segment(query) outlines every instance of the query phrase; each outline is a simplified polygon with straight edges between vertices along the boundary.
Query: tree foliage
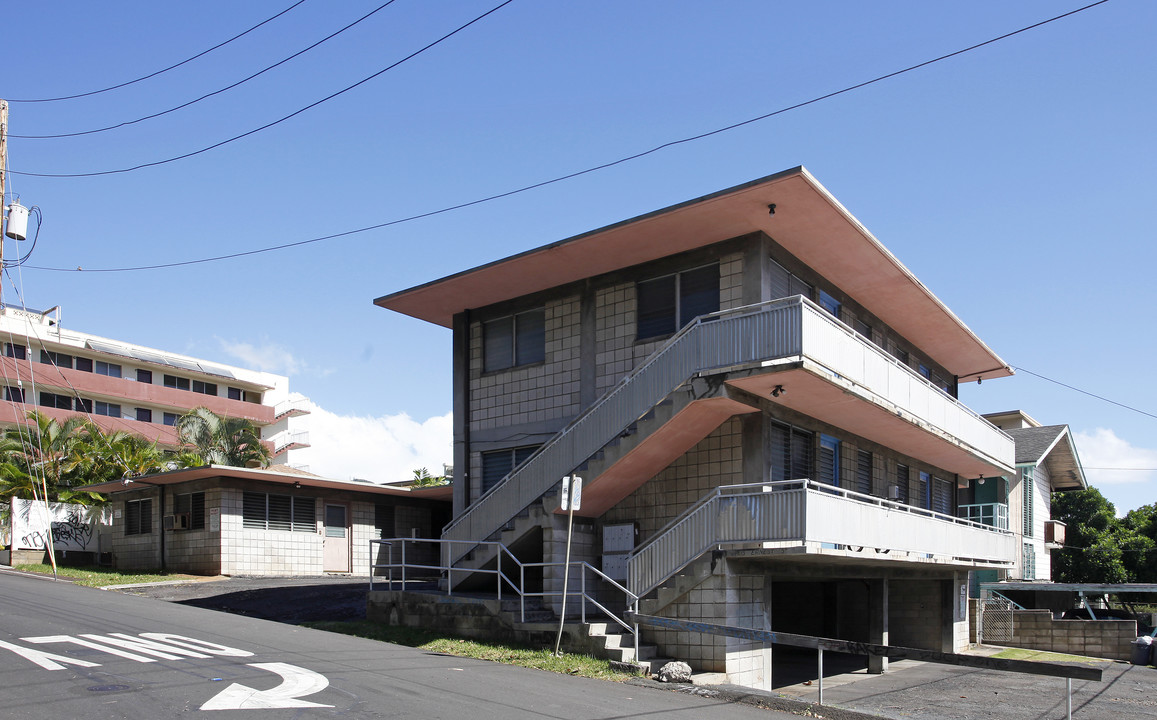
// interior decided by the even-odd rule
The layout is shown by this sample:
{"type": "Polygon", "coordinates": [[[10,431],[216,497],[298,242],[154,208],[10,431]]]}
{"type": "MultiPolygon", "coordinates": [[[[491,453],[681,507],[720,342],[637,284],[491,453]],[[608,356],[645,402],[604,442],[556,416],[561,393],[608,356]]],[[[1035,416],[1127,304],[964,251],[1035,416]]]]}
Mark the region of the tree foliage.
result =
{"type": "Polygon", "coordinates": [[[261,441],[260,430],[251,420],[221,416],[204,407],[197,407],[178,419],[176,427],[180,441],[199,456],[205,465],[225,465],[237,467],[267,467],[273,459],[269,450],[261,441]]]}
{"type": "Polygon", "coordinates": [[[429,472],[427,468],[423,467],[422,468],[413,470],[413,477],[411,483],[411,488],[420,488],[442,486],[450,483],[450,478],[445,476],[432,476],[429,472]]]}
{"type": "Polygon", "coordinates": [[[1066,523],[1065,547],[1053,553],[1053,579],[1058,582],[1089,583],[1157,582],[1157,505],[1149,505],[1132,511],[1124,518],[1117,518],[1115,507],[1095,487],[1080,491],[1054,494],[1052,500],[1052,518],[1066,523]]]}

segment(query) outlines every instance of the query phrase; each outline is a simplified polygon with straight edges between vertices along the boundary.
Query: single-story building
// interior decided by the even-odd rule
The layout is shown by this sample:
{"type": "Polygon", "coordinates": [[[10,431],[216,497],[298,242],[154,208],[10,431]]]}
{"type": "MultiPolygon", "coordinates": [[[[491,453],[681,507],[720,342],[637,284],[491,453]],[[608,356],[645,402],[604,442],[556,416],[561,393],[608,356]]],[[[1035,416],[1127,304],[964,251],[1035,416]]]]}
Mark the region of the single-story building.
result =
{"type": "Polygon", "coordinates": [[[450,485],[417,489],[329,479],[293,469],[251,469],[214,465],[173,471],[90,486],[84,489],[111,495],[112,516],[111,549],[114,567],[124,570],[155,569],[206,575],[318,575],[326,573],[370,574],[370,540],[388,537],[439,537],[443,525],[449,520],[452,491],[450,485]]]}

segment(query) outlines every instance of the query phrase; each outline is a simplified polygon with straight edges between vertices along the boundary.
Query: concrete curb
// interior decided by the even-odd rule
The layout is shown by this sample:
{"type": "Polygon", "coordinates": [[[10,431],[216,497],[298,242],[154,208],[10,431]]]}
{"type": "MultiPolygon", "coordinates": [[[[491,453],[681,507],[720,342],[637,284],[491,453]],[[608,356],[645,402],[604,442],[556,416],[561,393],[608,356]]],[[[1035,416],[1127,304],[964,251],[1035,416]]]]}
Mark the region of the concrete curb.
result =
{"type": "Polygon", "coordinates": [[[827,704],[823,705],[784,697],[769,693],[728,685],[699,686],[675,683],[662,683],[656,680],[633,678],[624,682],[626,684],[653,689],[694,695],[705,698],[746,705],[809,717],[821,717],[827,720],[878,720],[882,716],[868,714],[827,704]]]}

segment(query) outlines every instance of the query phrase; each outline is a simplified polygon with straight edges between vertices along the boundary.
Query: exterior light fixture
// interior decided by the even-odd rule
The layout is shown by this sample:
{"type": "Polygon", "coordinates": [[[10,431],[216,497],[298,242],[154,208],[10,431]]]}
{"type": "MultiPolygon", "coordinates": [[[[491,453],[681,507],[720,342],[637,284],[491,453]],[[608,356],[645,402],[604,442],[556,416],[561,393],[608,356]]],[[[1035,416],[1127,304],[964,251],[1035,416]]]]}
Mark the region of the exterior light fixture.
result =
{"type": "Polygon", "coordinates": [[[300,489],[301,487],[301,485],[300,481],[295,481],[294,486],[295,489],[300,489]]]}
{"type": "Polygon", "coordinates": [[[782,385],[776,385],[771,392],[771,396],[777,398],[786,392],[786,391],[782,385]]]}
{"type": "Polygon", "coordinates": [[[776,204],[772,203],[767,206],[768,208],[769,215],[774,215],[776,211],[776,204]]]}

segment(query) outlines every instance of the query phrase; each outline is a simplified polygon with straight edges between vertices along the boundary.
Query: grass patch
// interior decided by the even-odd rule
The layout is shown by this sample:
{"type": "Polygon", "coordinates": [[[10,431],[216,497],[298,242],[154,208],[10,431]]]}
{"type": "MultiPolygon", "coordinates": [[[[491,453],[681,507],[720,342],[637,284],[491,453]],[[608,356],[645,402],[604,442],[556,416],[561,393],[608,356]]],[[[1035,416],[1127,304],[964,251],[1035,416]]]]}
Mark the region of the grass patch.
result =
{"type": "MultiPolygon", "coordinates": [[[[193,579],[193,576],[160,572],[124,573],[106,568],[95,566],[72,567],[58,566],[57,573],[59,577],[68,579],[78,584],[93,587],[101,587],[111,585],[157,582],[170,580],[193,579]]],[[[22,571],[52,576],[53,572],[50,564],[18,564],[13,568],[22,571]]]]}
{"type": "Polygon", "coordinates": [[[1022,660],[1040,662],[1073,662],[1089,664],[1100,664],[1106,662],[1106,660],[1091,657],[1019,648],[1010,648],[991,656],[999,659],[1022,660]]]}
{"type": "Polygon", "coordinates": [[[363,620],[355,621],[327,621],[302,623],[307,627],[422,649],[426,651],[485,660],[583,677],[624,682],[631,675],[612,669],[608,661],[583,655],[565,653],[560,657],[555,657],[550,649],[539,649],[521,646],[464,639],[427,629],[392,626],[363,620]]]}

